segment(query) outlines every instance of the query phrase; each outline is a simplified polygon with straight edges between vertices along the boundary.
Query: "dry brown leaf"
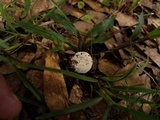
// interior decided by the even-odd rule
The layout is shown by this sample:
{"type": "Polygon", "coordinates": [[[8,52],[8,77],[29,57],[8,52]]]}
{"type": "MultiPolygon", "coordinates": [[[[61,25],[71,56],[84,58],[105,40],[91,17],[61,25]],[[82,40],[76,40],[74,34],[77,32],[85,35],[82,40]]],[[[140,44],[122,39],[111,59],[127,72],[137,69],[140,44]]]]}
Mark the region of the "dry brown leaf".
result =
{"type": "Polygon", "coordinates": [[[91,16],[91,19],[95,22],[93,23],[97,24],[101,22],[108,17],[103,13],[91,10],[87,10],[86,13],[88,13],[89,16],[91,16]]]}
{"type": "Polygon", "coordinates": [[[135,18],[129,15],[124,14],[120,12],[118,12],[116,18],[116,19],[121,27],[132,26],[137,24],[138,22],[135,18]]]}
{"type": "Polygon", "coordinates": [[[79,18],[82,19],[82,15],[83,16],[85,15],[81,12],[80,12],[76,9],[71,6],[70,6],[66,4],[65,3],[62,7],[62,9],[67,15],[71,15],[79,19],[79,18]]]}
{"type": "MultiPolygon", "coordinates": [[[[49,71],[45,70],[44,73],[43,77],[44,81],[44,95],[46,103],[50,110],[60,110],[64,108],[68,107],[68,94],[64,78],[63,74],[57,73],[56,73],[49,71]]],[[[51,55],[49,51],[46,56],[45,66],[48,67],[59,69],[60,69],[57,58],[57,55],[55,54],[51,55]]],[[[57,119],[62,120],[67,120],[68,118],[67,114],[66,116],[62,116],[57,118],[57,119]]]]}
{"type": "Polygon", "coordinates": [[[81,99],[83,96],[83,92],[80,86],[76,84],[72,87],[69,99],[70,101],[71,102],[75,104],[78,104],[82,102],[81,99]]]}
{"type": "Polygon", "coordinates": [[[34,86],[35,87],[40,89],[41,91],[42,89],[43,85],[42,87],[43,83],[43,78],[42,80],[43,76],[43,72],[41,71],[35,70],[31,70],[27,72],[27,77],[31,82],[34,86]]]}
{"type": "Polygon", "coordinates": [[[36,15],[41,12],[52,8],[54,7],[53,3],[49,0],[35,0],[37,1],[32,0],[32,4],[33,4],[31,11],[30,10],[31,15],[36,15]]]}
{"type": "Polygon", "coordinates": [[[150,1],[152,0],[142,0],[142,3],[141,4],[146,7],[152,9],[153,9],[153,4],[151,3],[154,3],[150,1]]]}
{"type": "Polygon", "coordinates": [[[111,62],[106,59],[100,59],[98,63],[98,67],[100,72],[101,72],[107,76],[111,76],[115,74],[120,68],[121,67],[111,62]]]}
{"type": "Polygon", "coordinates": [[[90,30],[92,30],[90,29],[94,26],[92,24],[82,21],[78,21],[74,23],[74,25],[78,31],[83,32],[81,33],[86,33],[90,30]]]}
{"type": "Polygon", "coordinates": [[[15,70],[11,64],[7,63],[3,63],[0,67],[0,73],[5,74],[10,74],[15,72],[15,70]]]}
{"type": "Polygon", "coordinates": [[[97,1],[89,0],[83,0],[86,4],[90,6],[93,10],[100,12],[105,12],[109,14],[112,14],[113,12],[113,10],[111,9],[106,8],[108,7],[102,7],[102,4],[98,3],[97,1]]]}
{"type": "Polygon", "coordinates": [[[160,25],[160,19],[158,18],[153,17],[149,17],[148,20],[148,24],[150,25],[154,25],[155,27],[159,27],[160,25]]]}
{"type": "Polygon", "coordinates": [[[140,46],[139,47],[140,49],[144,51],[144,53],[152,59],[152,61],[158,65],[159,68],[160,66],[160,60],[159,57],[160,59],[160,54],[159,54],[157,49],[155,48],[150,48],[148,47],[144,48],[140,46]]]}
{"type": "MultiPolygon", "coordinates": [[[[127,74],[133,67],[134,63],[126,65],[124,68],[119,68],[121,67],[116,64],[111,62],[110,62],[105,59],[101,59],[100,61],[99,59],[99,63],[98,65],[100,72],[101,72],[107,76],[118,76],[127,74]]],[[[142,79],[137,73],[135,74],[130,77],[120,81],[116,82],[114,82],[114,85],[117,86],[127,86],[142,85],[143,83],[142,79]]]]}

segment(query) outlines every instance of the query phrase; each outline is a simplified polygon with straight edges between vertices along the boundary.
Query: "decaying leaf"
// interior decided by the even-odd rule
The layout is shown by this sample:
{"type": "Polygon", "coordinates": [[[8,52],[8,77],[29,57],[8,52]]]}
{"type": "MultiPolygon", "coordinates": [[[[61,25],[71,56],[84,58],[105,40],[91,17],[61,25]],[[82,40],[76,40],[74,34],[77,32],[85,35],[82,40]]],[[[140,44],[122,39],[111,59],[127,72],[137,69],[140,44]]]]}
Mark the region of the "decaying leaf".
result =
{"type": "Polygon", "coordinates": [[[77,104],[81,103],[82,102],[81,99],[83,95],[83,92],[79,85],[75,84],[72,88],[71,90],[70,97],[69,98],[70,102],[77,104]]]}
{"type": "Polygon", "coordinates": [[[7,63],[6,63],[2,65],[1,65],[0,69],[0,73],[5,74],[10,74],[14,72],[15,72],[15,70],[11,64],[7,63]]]}
{"type": "Polygon", "coordinates": [[[35,70],[31,70],[27,72],[27,77],[31,82],[34,86],[35,88],[43,90],[42,89],[43,81],[42,77],[43,79],[43,72],[41,71],[35,70]]]}
{"type": "Polygon", "coordinates": [[[129,15],[124,14],[120,12],[118,12],[116,18],[116,19],[121,27],[132,26],[137,24],[138,22],[135,18],[129,15]]]}
{"type": "Polygon", "coordinates": [[[82,21],[78,21],[74,23],[74,25],[78,31],[83,32],[81,33],[86,33],[90,30],[92,30],[90,29],[94,26],[92,24],[82,21]]]}
{"type": "MultiPolygon", "coordinates": [[[[64,78],[63,74],[57,73],[56,73],[49,71],[45,70],[44,73],[43,77],[44,81],[44,95],[46,103],[50,110],[60,110],[64,108],[68,107],[68,94],[64,78]]],[[[48,52],[46,56],[45,65],[46,67],[57,68],[55,69],[60,69],[57,58],[57,55],[55,54],[52,55],[48,52]]],[[[67,120],[68,118],[67,114],[66,116],[58,117],[58,119],[63,120],[67,120]]]]}

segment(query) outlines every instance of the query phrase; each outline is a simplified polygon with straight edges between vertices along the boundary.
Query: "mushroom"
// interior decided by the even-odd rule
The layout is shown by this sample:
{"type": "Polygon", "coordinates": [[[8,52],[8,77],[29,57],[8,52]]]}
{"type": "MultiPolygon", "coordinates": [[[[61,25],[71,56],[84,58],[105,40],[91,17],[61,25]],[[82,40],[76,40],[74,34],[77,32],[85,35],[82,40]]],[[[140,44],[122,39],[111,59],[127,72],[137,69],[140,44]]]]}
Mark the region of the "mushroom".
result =
{"type": "Polygon", "coordinates": [[[92,58],[90,54],[86,52],[79,52],[75,53],[75,54],[71,59],[71,66],[74,68],[75,72],[79,73],[83,73],[83,74],[88,72],[92,68],[93,62],[92,58]]]}

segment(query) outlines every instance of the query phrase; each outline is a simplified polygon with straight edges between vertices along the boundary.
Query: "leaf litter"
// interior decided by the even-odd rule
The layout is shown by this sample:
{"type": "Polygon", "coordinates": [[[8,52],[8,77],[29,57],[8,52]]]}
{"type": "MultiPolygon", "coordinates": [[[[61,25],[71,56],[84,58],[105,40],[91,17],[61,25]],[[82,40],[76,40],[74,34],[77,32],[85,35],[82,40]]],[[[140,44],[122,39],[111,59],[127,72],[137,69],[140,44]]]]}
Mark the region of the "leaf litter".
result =
{"type": "MultiPolygon", "coordinates": [[[[147,22],[143,25],[141,35],[138,36],[139,39],[143,37],[154,28],[160,27],[159,11],[157,6],[157,10],[151,10],[156,6],[160,5],[159,1],[154,2],[149,0],[143,0],[143,3],[138,4],[137,9],[135,9],[130,13],[126,10],[133,1],[127,2],[128,6],[123,4],[118,10],[104,5],[102,0],[97,1],[91,0],[82,0],[86,5],[81,10],[77,7],[77,3],[81,0],[70,0],[62,5],[61,9],[65,12],[66,15],[75,20],[72,21],[77,30],[80,31],[81,36],[84,37],[83,35],[89,31],[97,24],[103,21],[108,18],[112,15],[115,15],[115,21],[113,30],[115,34],[103,43],[103,44],[107,50],[113,50],[118,46],[123,46],[123,43],[128,42],[132,42],[130,38],[131,34],[134,30],[137,25],[139,16],[141,11],[145,12],[144,13],[144,18],[147,22]],[[91,18],[87,19],[86,20],[85,15],[87,15],[91,18]]],[[[150,59],[149,65],[144,70],[139,73],[136,73],[122,80],[113,83],[114,86],[139,86],[143,88],[149,89],[158,87],[155,83],[159,84],[159,79],[158,77],[160,65],[159,45],[160,46],[159,38],[153,39],[155,40],[149,39],[146,41],[135,46],[121,47],[124,49],[118,49],[118,51],[110,52],[109,55],[106,54],[104,49],[98,44],[89,48],[92,54],[99,63],[93,66],[96,66],[94,71],[88,74],[98,78],[104,75],[108,77],[116,76],[120,76],[128,73],[133,67],[136,62],[140,63],[145,62],[148,56],[150,59]],[[97,52],[100,57],[97,57],[97,52]]],[[[78,80],[75,80],[62,75],[63,74],[50,72],[46,70],[43,71],[31,70],[25,67],[23,68],[18,68],[26,72],[28,78],[33,84],[37,89],[43,93],[46,103],[50,111],[59,110],[69,107],[72,104],[78,104],[87,100],[93,97],[96,91],[93,90],[96,88],[93,84],[86,84],[78,80]]],[[[49,49],[59,45],[54,43],[47,39],[38,37],[34,34],[28,39],[28,43],[23,46],[15,52],[12,56],[13,58],[17,58],[21,61],[28,63],[34,63],[39,65],[43,65],[49,67],[60,69],[73,70],[69,66],[69,58],[73,55],[74,51],[64,53],[52,54],[48,53],[48,48],[49,49]]],[[[73,114],[56,117],[56,119],[69,119],[69,115],[73,119],[83,120],[88,119],[98,120],[102,118],[102,115],[107,107],[108,107],[106,103],[100,102],[100,103],[84,110],[77,112],[77,116],[73,114]],[[79,116],[83,116],[80,119],[79,116]]],[[[14,87],[16,86],[20,86],[20,81],[18,80],[12,67],[8,64],[1,64],[0,72],[10,81],[7,83],[13,82],[10,85],[14,92],[25,96],[28,95],[27,90],[23,87],[14,87]],[[10,76],[14,76],[12,81],[10,76]]],[[[55,5],[51,1],[47,0],[39,1],[31,0],[31,8],[26,16],[21,21],[27,21],[33,16],[40,15],[45,16],[45,11],[52,9],[55,5]]],[[[49,22],[46,18],[46,21],[41,23],[47,28],[52,28],[65,36],[65,38],[76,45],[78,45],[77,41],[78,39],[65,32],[61,25],[57,24],[53,21],[49,22]],[[47,24],[43,24],[47,22],[47,24]]],[[[142,109],[146,114],[150,114],[152,107],[148,104],[135,104],[134,106],[136,110],[142,109]]],[[[129,103],[125,100],[117,101],[119,104],[126,107],[129,103]]],[[[151,102],[152,96],[146,95],[142,98],[151,102]]],[[[20,18],[22,10],[19,7],[19,11],[14,15],[18,18],[20,18]]],[[[10,1],[1,0],[3,1],[0,1],[3,5],[7,5],[10,1]]],[[[22,1],[16,4],[24,6],[25,1],[21,0],[22,1]]],[[[111,113],[114,115],[110,118],[116,119],[117,114],[111,113]]],[[[63,44],[66,49],[70,50],[70,47],[66,46],[66,44],[63,44]]],[[[39,114],[44,110],[40,111],[35,111],[39,114]]],[[[4,24],[6,22],[2,20],[0,22],[4,24]]],[[[61,0],[56,0],[55,2],[59,2],[61,0]]],[[[123,113],[120,118],[123,119],[123,113]]],[[[18,7],[19,6],[13,5],[14,6],[18,7]]],[[[128,94],[132,94],[131,92],[128,94]]]]}

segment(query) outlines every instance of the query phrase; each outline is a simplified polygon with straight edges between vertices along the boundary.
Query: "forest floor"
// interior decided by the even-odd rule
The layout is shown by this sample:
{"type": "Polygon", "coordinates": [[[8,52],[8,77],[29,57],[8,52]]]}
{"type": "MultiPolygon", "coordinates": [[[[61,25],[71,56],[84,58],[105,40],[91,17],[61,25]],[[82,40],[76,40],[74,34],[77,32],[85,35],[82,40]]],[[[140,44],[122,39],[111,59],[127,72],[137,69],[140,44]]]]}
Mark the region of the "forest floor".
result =
{"type": "Polygon", "coordinates": [[[1,61],[0,66],[0,71],[5,77],[12,90],[19,98],[23,104],[23,108],[19,116],[12,120],[33,120],[37,119],[48,120],[56,119],[61,120],[138,120],[156,120],[160,119],[160,106],[158,105],[160,101],[160,28],[160,0],[72,0],[68,0],[63,3],[64,0],[28,0],[28,2],[24,0],[11,1],[7,0],[0,0],[1,5],[0,10],[1,14],[0,19],[0,57],[1,61]],[[71,58],[77,51],[84,51],[89,53],[93,59],[93,64],[90,71],[84,74],[79,74],[74,71],[72,64],[71,58]],[[55,11],[56,14],[49,14],[55,11]],[[63,5],[59,5],[62,1],[63,5]],[[54,69],[49,69],[49,67],[54,69]]]}

